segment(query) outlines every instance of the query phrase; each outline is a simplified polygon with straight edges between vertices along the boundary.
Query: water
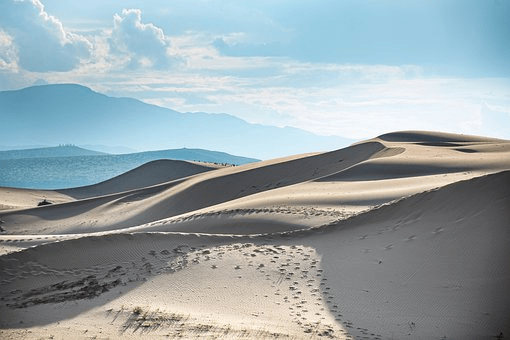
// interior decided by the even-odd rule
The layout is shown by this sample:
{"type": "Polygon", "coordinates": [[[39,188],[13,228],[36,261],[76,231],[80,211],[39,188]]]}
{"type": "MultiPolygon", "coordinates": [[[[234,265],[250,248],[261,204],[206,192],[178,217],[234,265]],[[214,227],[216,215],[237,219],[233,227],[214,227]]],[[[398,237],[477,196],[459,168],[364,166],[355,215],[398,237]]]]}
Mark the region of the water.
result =
{"type": "Polygon", "coordinates": [[[161,159],[188,160],[196,160],[205,162],[226,163],[238,165],[258,161],[254,159],[241,157],[219,152],[197,149],[185,149],[179,149],[143,152],[130,154],[112,155],[73,156],[63,157],[29,158],[0,160],[0,187],[12,187],[36,189],[63,189],[94,184],[114,177],[137,167],[150,161],[161,159]]]}
{"type": "Polygon", "coordinates": [[[0,160],[0,186],[5,187],[13,187],[37,189],[59,189],[75,187],[93,184],[103,181],[121,174],[145,163],[153,159],[126,157],[122,155],[106,155],[102,156],[82,156],[68,157],[34,158],[0,160]]]}

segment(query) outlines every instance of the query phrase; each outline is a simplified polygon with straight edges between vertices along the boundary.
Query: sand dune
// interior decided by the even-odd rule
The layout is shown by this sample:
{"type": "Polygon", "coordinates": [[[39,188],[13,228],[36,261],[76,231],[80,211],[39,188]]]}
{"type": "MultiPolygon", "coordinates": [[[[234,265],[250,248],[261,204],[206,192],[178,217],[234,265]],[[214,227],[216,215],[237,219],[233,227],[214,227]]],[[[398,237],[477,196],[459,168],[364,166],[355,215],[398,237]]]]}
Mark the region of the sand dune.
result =
{"type": "Polygon", "coordinates": [[[8,233],[25,234],[44,234],[79,233],[110,230],[135,226],[194,211],[258,193],[315,179],[342,170],[367,159],[385,148],[379,142],[368,142],[356,146],[328,153],[293,157],[222,169],[172,181],[145,188],[66,203],[10,212],[6,212],[2,217],[8,233]]]}
{"type": "MultiPolygon", "coordinates": [[[[0,260],[0,337],[113,338],[211,338],[466,339],[493,339],[510,334],[510,288],[510,250],[510,141],[452,134],[413,131],[388,134],[333,152],[301,155],[230,168],[213,169],[185,167],[170,174],[153,163],[94,187],[46,193],[62,200],[49,206],[1,211],[0,260]]],[[[28,194],[38,198],[40,191],[12,190],[26,207],[28,194]]],[[[12,207],[15,199],[1,195],[2,204],[12,207]]]]}
{"type": "Polygon", "coordinates": [[[0,214],[2,211],[23,209],[35,207],[42,201],[46,199],[54,203],[62,203],[71,201],[74,199],[69,196],[52,191],[16,188],[4,187],[0,187],[0,214]]]}
{"type": "Polygon", "coordinates": [[[36,190],[13,188],[4,188],[0,187],[0,211],[4,210],[29,208],[37,206],[41,201],[46,200],[55,204],[73,201],[79,199],[95,197],[143,188],[190,176],[207,171],[220,168],[217,164],[191,162],[165,159],[149,162],[132,170],[103,182],[88,186],[58,190],[36,190]]]}
{"type": "Polygon", "coordinates": [[[171,181],[177,179],[220,168],[220,166],[214,164],[164,159],[166,160],[158,160],[149,162],[123,174],[97,184],[81,187],[68,189],[58,190],[58,192],[80,199],[106,195],[143,188],[171,181]]]}
{"type": "MultiPolygon", "coordinates": [[[[456,143],[490,143],[507,142],[504,140],[493,138],[478,136],[440,132],[426,131],[402,131],[400,132],[394,132],[381,135],[378,138],[384,141],[395,142],[425,143],[431,144],[432,143],[446,143],[450,145],[456,143]]],[[[439,146],[445,146],[443,144],[439,146]]]]}

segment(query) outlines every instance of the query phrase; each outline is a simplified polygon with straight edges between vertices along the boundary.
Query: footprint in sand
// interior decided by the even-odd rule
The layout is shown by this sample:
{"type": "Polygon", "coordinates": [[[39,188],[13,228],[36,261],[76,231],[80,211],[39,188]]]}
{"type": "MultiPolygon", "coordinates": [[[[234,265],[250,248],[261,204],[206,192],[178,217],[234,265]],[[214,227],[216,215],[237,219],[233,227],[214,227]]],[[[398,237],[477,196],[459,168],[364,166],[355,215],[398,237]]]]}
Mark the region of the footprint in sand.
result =
{"type": "Polygon", "coordinates": [[[443,227],[439,227],[435,229],[432,233],[437,235],[438,234],[444,231],[444,228],[443,227]]]}

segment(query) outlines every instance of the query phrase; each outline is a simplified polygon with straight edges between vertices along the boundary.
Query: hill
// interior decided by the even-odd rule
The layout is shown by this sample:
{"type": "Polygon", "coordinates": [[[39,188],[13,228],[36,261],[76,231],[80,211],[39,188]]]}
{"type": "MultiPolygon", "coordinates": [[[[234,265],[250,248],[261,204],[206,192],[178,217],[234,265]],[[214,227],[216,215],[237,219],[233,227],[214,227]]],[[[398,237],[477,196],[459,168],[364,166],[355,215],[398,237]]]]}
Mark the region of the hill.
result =
{"type": "Polygon", "coordinates": [[[101,155],[105,155],[105,153],[86,149],[82,148],[72,145],[60,145],[62,146],[53,147],[13,150],[0,151],[0,160],[12,159],[33,158],[60,157],[85,156],[101,155]]]}
{"type": "Polygon", "coordinates": [[[181,149],[175,149],[151,151],[142,152],[118,155],[114,155],[120,159],[128,159],[139,160],[145,163],[153,160],[164,159],[183,160],[222,164],[239,165],[260,161],[257,159],[234,155],[223,152],[200,149],[179,148],[181,149]]]}
{"type": "Polygon", "coordinates": [[[318,136],[305,131],[293,128],[282,128],[252,124],[227,114],[190,113],[182,113],[142,102],[131,98],[113,98],[93,91],[87,87],[71,84],[35,86],[19,90],[0,92],[1,119],[4,126],[10,126],[0,136],[0,144],[9,145],[58,144],[64,142],[79,145],[92,145],[97,144],[121,146],[143,151],[180,148],[185,147],[224,151],[233,154],[239,154],[261,159],[266,159],[307,152],[332,150],[345,146],[352,141],[339,137],[318,136]]]}

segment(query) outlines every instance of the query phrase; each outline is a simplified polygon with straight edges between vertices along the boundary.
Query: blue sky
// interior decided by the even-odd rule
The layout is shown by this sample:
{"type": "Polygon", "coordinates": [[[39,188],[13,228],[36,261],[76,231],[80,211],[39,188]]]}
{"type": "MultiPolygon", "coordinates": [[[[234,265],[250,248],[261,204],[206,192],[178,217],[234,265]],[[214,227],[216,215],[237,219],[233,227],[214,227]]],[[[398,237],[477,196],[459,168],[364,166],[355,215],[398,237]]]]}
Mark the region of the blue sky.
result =
{"type": "Polygon", "coordinates": [[[367,0],[345,1],[264,0],[256,1],[233,0],[116,1],[4,0],[0,2],[0,90],[16,89],[34,84],[72,82],[82,84],[109,95],[134,97],[144,101],[184,112],[200,111],[229,113],[254,123],[302,128],[322,135],[340,135],[355,139],[368,138],[390,131],[408,129],[435,130],[510,138],[510,0],[451,0],[433,1],[367,0]]]}

